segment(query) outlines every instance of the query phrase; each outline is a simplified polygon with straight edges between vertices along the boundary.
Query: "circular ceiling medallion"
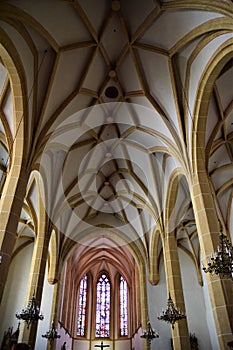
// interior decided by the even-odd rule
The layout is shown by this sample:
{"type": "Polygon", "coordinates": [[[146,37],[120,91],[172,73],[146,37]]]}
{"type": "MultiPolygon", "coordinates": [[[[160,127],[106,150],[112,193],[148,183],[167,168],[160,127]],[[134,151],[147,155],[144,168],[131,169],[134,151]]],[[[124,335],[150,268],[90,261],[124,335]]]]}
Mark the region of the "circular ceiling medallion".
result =
{"type": "Polygon", "coordinates": [[[109,116],[108,118],[107,116],[107,122],[109,123],[113,123],[114,120],[113,117],[109,116]]]}
{"type": "Polygon", "coordinates": [[[109,98],[113,98],[112,99],[117,97],[119,93],[117,88],[114,86],[110,86],[106,88],[105,92],[105,96],[109,98]]]}
{"type": "Polygon", "coordinates": [[[111,158],[112,156],[113,155],[109,152],[107,153],[106,153],[105,157],[107,158],[111,158]]]}
{"type": "Polygon", "coordinates": [[[110,78],[115,78],[116,76],[116,74],[115,70],[110,70],[108,74],[110,78]]]}
{"type": "Polygon", "coordinates": [[[112,10],[115,11],[119,11],[120,9],[120,1],[116,0],[112,1],[112,10]]]}

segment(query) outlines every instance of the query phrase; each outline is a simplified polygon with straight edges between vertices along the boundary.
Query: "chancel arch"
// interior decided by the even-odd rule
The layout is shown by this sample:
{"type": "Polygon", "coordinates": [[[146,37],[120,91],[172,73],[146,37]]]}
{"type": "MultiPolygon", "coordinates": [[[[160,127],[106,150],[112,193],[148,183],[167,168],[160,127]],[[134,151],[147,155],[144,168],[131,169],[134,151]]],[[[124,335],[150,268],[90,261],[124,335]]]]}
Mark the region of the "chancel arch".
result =
{"type": "Polygon", "coordinates": [[[76,339],[75,342],[82,341],[83,344],[90,342],[96,342],[98,338],[109,340],[111,344],[127,344],[130,340],[134,327],[139,324],[140,314],[137,310],[136,305],[141,305],[140,294],[141,287],[138,282],[139,269],[133,255],[125,245],[120,246],[112,239],[105,237],[99,239],[99,242],[95,240],[95,245],[87,246],[80,245],[79,247],[73,248],[66,262],[66,273],[61,284],[62,288],[60,292],[65,300],[61,301],[63,307],[58,318],[64,320],[62,324],[67,331],[76,339]],[[62,316],[65,311],[64,308],[70,310],[68,319],[62,316]],[[72,279],[72,285],[67,279],[72,279]],[[104,321],[101,326],[101,316],[104,321]]]}

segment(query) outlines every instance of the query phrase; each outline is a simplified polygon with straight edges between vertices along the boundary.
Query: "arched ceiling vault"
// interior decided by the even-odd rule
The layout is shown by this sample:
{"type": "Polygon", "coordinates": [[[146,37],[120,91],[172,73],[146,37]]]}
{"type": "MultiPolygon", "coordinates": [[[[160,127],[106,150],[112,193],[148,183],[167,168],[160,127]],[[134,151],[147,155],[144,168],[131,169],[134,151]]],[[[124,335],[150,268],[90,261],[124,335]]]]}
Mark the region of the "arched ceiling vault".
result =
{"type": "MultiPolygon", "coordinates": [[[[179,177],[177,195],[172,215],[179,215],[181,221],[193,220],[189,191],[192,176],[193,132],[199,115],[194,115],[200,83],[217,52],[227,45],[232,45],[233,3],[229,0],[208,2],[201,0],[192,1],[178,0],[115,1],[105,0],[97,3],[93,0],[53,1],[6,0],[0,3],[0,26],[4,48],[10,47],[12,58],[20,69],[21,84],[27,92],[25,103],[27,110],[22,119],[25,123],[25,142],[24,159],[31,170],[37,169],[43,177],[46,209],[57,230],[78,242],[90,231],[117,228],[126,242],[139,242],[148,251],[154,229],[163,221],[171,180],[176,172],[179,177]]],[[[213,188],[217,191],[225,218],[229,218],[232,206],[232,169],[233,99],[231,85],[233,73],[232,61],[228,61],[216,77],[213,90],[208,94],[206,127],[204,131],[206,151],[205,164],[213,182],[213,188]],[[227,196],[227,205],[223,200],[223,194],[227,196]]],[[[1,119],[10,122],[10,113],[5,103],[6,99],[1,99],[1,119]]],[[[4,95],[8,77],[2,67],[1,74],[1,90],[4,95]]],[[[17,132],[10,129],[14,140],[17,132]]],[[[6,131],[1,127],[2,134],[6,135],[6,131]]]]}

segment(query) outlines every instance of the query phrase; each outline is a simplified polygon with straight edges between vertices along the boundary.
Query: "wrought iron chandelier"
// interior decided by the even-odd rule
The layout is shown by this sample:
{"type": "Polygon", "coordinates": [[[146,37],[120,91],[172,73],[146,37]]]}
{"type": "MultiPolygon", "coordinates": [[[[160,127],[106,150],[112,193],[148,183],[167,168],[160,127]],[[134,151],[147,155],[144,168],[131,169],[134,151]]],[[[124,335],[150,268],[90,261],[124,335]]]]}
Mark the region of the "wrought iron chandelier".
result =
{"type": "Polygon", "coordinates": [[[167,304],[167,309],[161,313],[161,315],[157,317],[159,319],[171,324],[173,329],[174,329],[174,323],[182,319],[186,318],[186,315],[179,309],[174,306],[174,303],[169,292],[169,296],[167,304]]]}
{"type": "Polygon", "coordinates": [[[49,330],[50,331],[48,331],[43,335],[42,336],[42,337],[47,339],[47,340],[51,342],[58,338],[60,338],[60,336],[55,328],[54,321],[53,321],[49,330]]]}
{"type": "Polygon", "coordinates": [[[144,330],[143,335],[141,335],[141,338],[147,339],[150,344],[152,340],[159,337],[159,334],[156,332],[155,331],[151,326],[150,321],[148,321],[147,324],[147,328],[148,329],[144,330]]]}
{"type": "Polygon", "coordinates": [[[203,271],[206,273],[215,274],[221,276],[219,277],[227,278],[231,278],[233,281],[233,248],[230,243],[231,242],[227,239],[226,235],[223,234],[222,225],[220,225],[219,244],[217,248],[217,252],[212,253],[211,257],[208,261],[208,267],[203,267],[203,271]]]}
{"type": "Polygon", "coordinates": [[[39,320],[43,320],[44,318],[45,317],[41,314],[40,313],[39,308],[36,304],[36,300],[34,294],[33,295],[31,299],[30,299],[26,308],[23,308],[21,312],[20,313],[16,313],[16,315],[15,315],[17,319],[25,321],[27,325],[27,328],[29,328],[30,324],[39,320]]]}

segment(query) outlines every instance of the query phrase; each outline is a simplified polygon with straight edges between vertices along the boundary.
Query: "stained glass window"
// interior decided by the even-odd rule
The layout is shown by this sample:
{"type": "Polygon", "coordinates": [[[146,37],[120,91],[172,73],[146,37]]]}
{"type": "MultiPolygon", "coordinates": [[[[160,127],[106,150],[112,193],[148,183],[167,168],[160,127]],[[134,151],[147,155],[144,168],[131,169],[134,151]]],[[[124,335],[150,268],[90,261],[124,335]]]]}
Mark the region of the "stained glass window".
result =
{"type": "Polygon", "coordinates": [[[102,274],[99,278],[97,282],[96,308],[96,337],[109,337],[110,335],[110,283],[109,278],[105,275],[107,274],[102,274]]]}
{"type": "Polygon", "coordinates": [[[79,295],[78,308],[78,312],[77,331],[77,335],[80,336],[84,336],[85,334],[86,313],[87,301],[87,275],[84,275],[81,281],[80,282],[79,295]]]}
{"type": "Polygon", "coordinates": [[[123,277],[121,275],[120,277],[120,336],[127,336],[128,334],[128,292],[127,283],[123,277]]]}

